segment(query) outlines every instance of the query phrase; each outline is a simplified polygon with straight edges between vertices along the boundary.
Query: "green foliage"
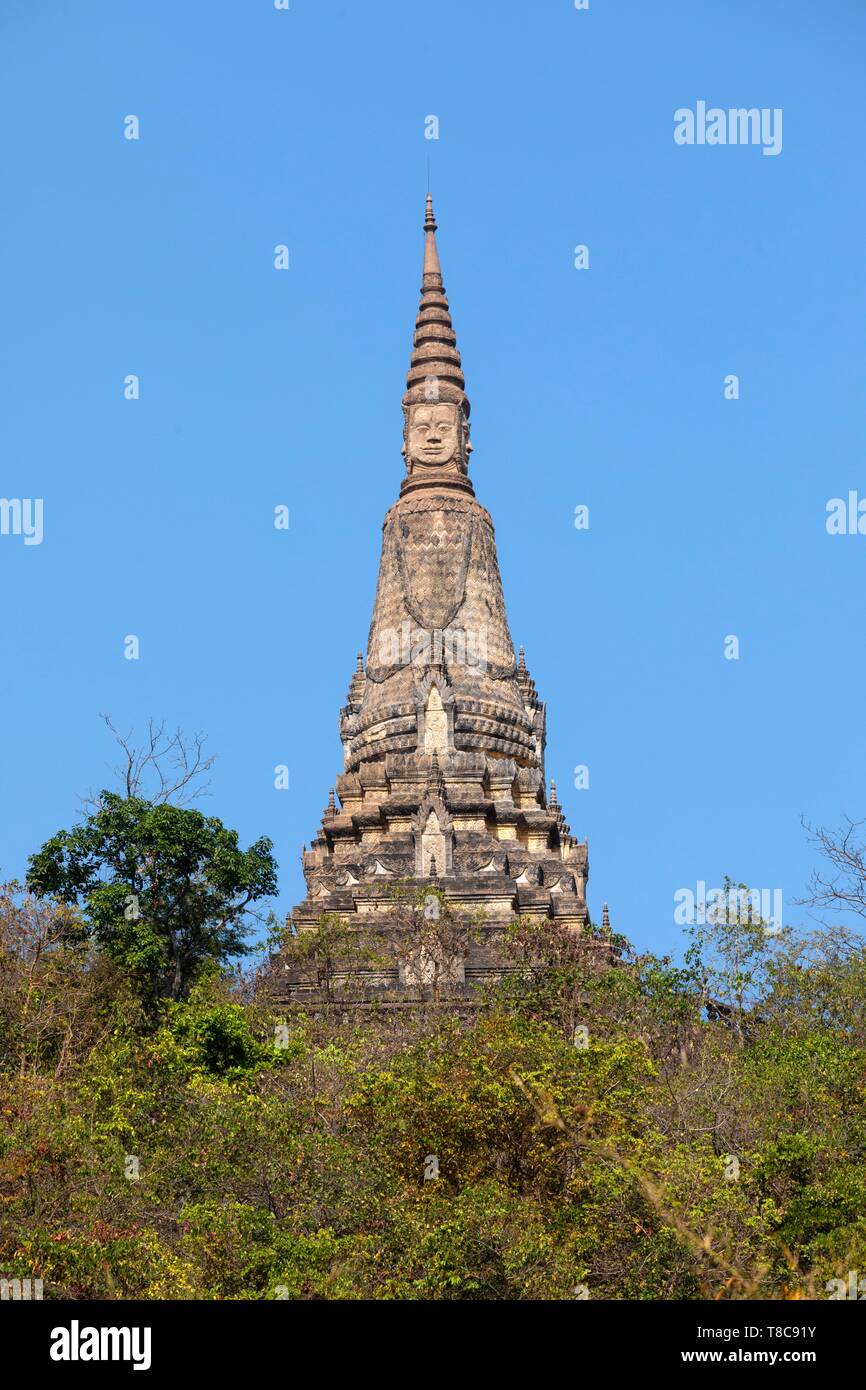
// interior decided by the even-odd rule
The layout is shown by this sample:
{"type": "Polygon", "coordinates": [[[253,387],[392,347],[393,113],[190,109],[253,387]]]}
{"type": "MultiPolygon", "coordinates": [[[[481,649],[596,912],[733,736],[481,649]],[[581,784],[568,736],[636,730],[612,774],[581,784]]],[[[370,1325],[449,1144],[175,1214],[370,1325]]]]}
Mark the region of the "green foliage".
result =
{"type": "Polygon", "coordinates": [[[80,907],[100,949],[137,981],[143,997],[183,999],[206,962],[222,962],[245,951],[247,907],[276,890],[276,871],[269,840],[262,838],[245,851],[239,848],[237,833],[192,809],[102,792],[96,811],[79,826],[58,832],[31,858],[27,881],[32,892],[80,907]]]}
{"type": "Polygon", "coordinates": [[[162,1065],[169,1065],[169,1060],[187,1076],[198,1075],[240,1081],[265,1069],[280,1065],[297,1049],[297,1042],[285,1048],[278,1046],[274,1029],[270,1022],[256,1017],[252,1009],[220,997],[219,985],[214,981],[195,988],[188,1004],[168,1003],[163,1011],[163,1024],[154,1036],[153,1045],[162,1065]]]}
{"type": "MultiPolygon", "coordinates": [[[[318,1013],[274,1013],[266,993],[204,961],[185,997],[140,1007],[125,975],[83,930],[79,908],[30,900],[11,886],[0,899],[0,1269],[43,1277],[48,1297],[244,1299],[574,1299],[585,1285],[593,1299],[821,1298],[827,1281],[866,1266],[866,1047],[859,984],[866,970],[863,943],[831,933],[756,947],[748,1000],[742,990],[742,954],[723,995],[727,930],[683,966],[651,956],[631,957],[601,935],[571,936],[545,924],[515,923],[506,937],[515,971],[458,1011],[436,999],[399,1010],[355,1008],[327,995],[318,1013]],[[714,1001],[731,1009],[708,1012],[707,969],[712,958],[714,1001]]],[[[322,935],[298,940],[298,958],[326,979],[350,943],[336,918],[322,935]]],[[[92,890],[80,890],[88,921],[92,890]]]]}
{"type": "Polygon", "coordinates": [[[288,924],[284,927],[274,925],[268,939],[268,947],[273,952],[280,951],[283,964],[296,970],[298,978],[305,979],[308,984],[322,991],[327,1000],[332,999],[339,972],[349,961],[357,969],[361,967],[370,968],[387,963],[381,942],[374,933],[360,931],[350,926],[337,914],[326,914],[321,916],[317,930],[297,932],[288,924]]]}

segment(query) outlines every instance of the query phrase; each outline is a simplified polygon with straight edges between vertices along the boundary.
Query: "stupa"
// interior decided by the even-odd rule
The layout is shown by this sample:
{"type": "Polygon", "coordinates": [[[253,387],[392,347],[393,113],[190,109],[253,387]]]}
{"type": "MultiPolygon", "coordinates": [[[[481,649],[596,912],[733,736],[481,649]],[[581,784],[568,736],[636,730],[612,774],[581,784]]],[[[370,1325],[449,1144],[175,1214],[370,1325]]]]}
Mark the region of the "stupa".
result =
{"type": "Polygon", "coordinates": [[[325,912],[362,927],[386,925],[394,913],[396,884],[434,885],[453,911],[484,923],[459,966],[459,980],[467,985],[497,972],[496,934],[518,917],[551,919],[565,930],[582,933],[587,923],[588,846],[572,837],[555,789],[545,777],[545,705],[539,698],[522,649],[515,653],[508,623],[491,516],[476,499],[470,475],[470,406],[440,265],[432,200],[426,196],[423,279],[403,406],[405,471],[398,499],[385,515],[380,566],[366,653],[359,653],[340,720],[343,760],[316,836],[302,857],[307,896],[291,915],[296,932],[315,930],[325,912]]]}

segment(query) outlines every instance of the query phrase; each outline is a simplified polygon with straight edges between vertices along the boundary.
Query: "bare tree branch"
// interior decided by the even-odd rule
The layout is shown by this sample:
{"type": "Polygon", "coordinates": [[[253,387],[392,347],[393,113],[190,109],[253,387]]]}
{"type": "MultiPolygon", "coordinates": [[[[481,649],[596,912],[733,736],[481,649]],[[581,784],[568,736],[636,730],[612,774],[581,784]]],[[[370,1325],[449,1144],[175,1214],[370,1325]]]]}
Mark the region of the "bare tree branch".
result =
{"type": "MultiPolygon", "coordinates": [[[[133,729],[125,734],[119,731],[109,714],[99,715],[122,751],[121,761],[111,769],[126,798],[139,797],[157,804],[172,802],[179,806],[185,806],[199,797],[209,795],[211,784],[209,780],[202,781],[215,762],[217,756],[205,754],[206,735],[197,733],[190,737],[179,728],[172,734],[167,733],[164,721],[149,720],[142,743],[136,744],[133,729]]],[[[81,801],[86,812],[96,810],[99,797],[92,793],[81,801]]]]}
{"type": "Polygon", "coordinates": [[[823,827],[813,827],[803,820],[803,825],[811,841],[816,846],[829,866],[827,871],[814,870],[810,877],[808,897],[798,900],[800,904],[824,911],[831,910],[854,913],[866,919],[866,841],[864,837],[864,821],[854,821],[846,817],[842,830],[829,830],[823,827]]]}

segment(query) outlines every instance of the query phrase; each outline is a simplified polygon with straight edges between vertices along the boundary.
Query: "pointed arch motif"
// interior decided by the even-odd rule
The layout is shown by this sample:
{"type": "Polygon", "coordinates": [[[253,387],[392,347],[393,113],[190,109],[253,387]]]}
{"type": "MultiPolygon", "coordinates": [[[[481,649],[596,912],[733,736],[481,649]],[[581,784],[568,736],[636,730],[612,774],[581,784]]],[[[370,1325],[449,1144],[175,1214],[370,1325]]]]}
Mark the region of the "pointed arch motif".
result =
{"type": "Polygon", "coordinates": [[[416,699],[419,752],[446,754],[454,750],[454,726],[455,706],[453,690],[443,670],[434,668],[415,684],[414,694],[416,699]]]}
{"type": "Polygon", "coordinates": [[[437,794],[428,792],[421,801],[413,823],[413,836],[415,847],[415,877],[430,877],[431,860],[435,859],[437,877],[449,876],[452,872],[454,834],[450,815],[441,797],[437,794]]]}

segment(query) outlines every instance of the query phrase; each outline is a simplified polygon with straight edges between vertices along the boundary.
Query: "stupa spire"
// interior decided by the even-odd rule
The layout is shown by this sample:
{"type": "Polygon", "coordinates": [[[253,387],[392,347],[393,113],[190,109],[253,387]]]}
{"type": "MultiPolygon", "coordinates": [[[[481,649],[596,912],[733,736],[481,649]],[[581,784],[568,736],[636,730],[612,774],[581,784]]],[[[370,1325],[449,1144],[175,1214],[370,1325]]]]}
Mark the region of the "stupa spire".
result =
{"type": "MultiPolygon", "coordinates": [[[[522,649],[516,650],[509,629],[491,515],[476,499],[467,475],[469,403],[442,273],[432,199],[427,197],[423,220],[422,283],[403,408],[406,478],[384,521],[379,572],[365,656],[355,667],[340,723],[344,763],[317,833],[303,860],[308,895],[292,916],[300,931],[314,928],[328,911],[361,931],[374,912],[384,945],[397,944],[405,924],[394,882],[433,881],[462,922],[482,922],[457,967],[459,980],[482,982],[508,963],[497,944],[505,925],[525,915],[543,915],[566,930],[582,931],[587,920],[588,847],[571,837],[557,794],[545,773],[545,713],[522,649]]],[[[399,982],[403,974],[397,951],[386,977],[399,982]]]]}
{"type": "Polygon", "coordinates": [[[442,287],[441,269],[435,235],[437,226],[433,210],[431,194],[426,195],[426,203],[424,227],[425,235],[425,247],[423,267],[423,288],[442,287]],[[436,277],[436,285],[434,286],[431,277],[436,277]]]}
{"type": "Polygon", "coordinates": [[[444,289],[436,236],[437,226],[431,196],[427,193],[423,228],[425,237],[420,305],[416,318],[406,392],[403,398],[404,426],[404,453],[408,476],[403,485],[404,491],[434,484],[452,486],[472,491],[467,477],[468,457],[471,451],[468,422],[470,407],[448,301],[444,289]]]}

